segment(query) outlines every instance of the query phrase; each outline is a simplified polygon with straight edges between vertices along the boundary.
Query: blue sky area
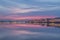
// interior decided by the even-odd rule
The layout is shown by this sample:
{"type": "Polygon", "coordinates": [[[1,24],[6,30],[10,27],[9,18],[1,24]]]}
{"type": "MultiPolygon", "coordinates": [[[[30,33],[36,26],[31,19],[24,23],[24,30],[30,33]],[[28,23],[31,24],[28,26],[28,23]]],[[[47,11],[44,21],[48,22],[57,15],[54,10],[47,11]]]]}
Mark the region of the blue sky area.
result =
{"type": "Polygon", "coordinates": [[[37,15],[38,17],[38,15],[41,16],[39,15],[43,16],[41,15],[46,16],[60,16],[60,0],[0,0],[0,15],[4,15],[2,16],[7,15],[13,15],[26,16],[33,16],[37,15]]]}

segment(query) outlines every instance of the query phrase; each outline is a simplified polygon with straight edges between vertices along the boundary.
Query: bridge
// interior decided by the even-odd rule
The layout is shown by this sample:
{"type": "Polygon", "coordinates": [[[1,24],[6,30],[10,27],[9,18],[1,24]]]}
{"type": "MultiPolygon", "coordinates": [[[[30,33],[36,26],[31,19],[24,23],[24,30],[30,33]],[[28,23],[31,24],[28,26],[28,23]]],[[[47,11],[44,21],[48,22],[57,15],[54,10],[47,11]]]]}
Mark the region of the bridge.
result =
{"type": "Polygon", "coordinates": [[[0,24],[31,24],[36,25],[49,26],[56,26],[60,27],[60,18],[58,17],[54,18],[47,18],[35,19],[30,19],[18,20],[0,20],[0,24]]]}

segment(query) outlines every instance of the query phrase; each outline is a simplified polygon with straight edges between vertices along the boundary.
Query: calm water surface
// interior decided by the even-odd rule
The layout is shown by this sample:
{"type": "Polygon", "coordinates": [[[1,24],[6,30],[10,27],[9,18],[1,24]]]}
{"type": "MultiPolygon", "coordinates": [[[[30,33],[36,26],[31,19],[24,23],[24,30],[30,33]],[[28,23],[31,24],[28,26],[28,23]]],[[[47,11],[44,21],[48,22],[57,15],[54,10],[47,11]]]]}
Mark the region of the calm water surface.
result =
{"type": "Polygon", "coordinates": [[[1,25],[0,23],[0,40],[60,40],[60,28],[54,27],[50,27],[37,25],[27,24],[3,24],[1,25]]]}

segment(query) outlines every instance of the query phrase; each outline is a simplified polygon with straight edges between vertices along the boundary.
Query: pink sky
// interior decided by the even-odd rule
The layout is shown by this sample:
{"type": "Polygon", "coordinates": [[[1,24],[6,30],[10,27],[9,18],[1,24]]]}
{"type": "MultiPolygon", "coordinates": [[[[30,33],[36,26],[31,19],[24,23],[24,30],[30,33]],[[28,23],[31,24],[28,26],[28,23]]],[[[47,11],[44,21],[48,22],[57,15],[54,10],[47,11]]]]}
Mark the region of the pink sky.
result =
{"type": "Polygon", "coordinates": [[[15,15],[12,15],[8,16],[0,16],[0,19],[6,19],[17,20],[28,19],[36,19],[47,18],[55,18],[55,16],[19,16],[15,15]]]}

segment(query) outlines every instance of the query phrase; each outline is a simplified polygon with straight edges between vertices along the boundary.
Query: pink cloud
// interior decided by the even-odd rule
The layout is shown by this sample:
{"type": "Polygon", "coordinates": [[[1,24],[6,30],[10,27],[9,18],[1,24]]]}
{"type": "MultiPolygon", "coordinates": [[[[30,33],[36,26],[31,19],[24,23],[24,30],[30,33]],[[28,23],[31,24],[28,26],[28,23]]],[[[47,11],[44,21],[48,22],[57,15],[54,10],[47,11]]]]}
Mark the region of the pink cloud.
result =
{"type": "Polygon", "coordinates": [[[6,19],[17,20],[28,19],[36,19],[47,18],[55,18],[55,16],[22,16],[14,15],[11,15],[7,16],[0,16],[0,19],[6,19]]]}
{"type": "Polygon", "coordinates": [[[27,9],[15,8],[10,8],[10,10],[11,12],[16,14],[17,13],[27,13],[35,11],[38,11],[38,9],[27,9]]]}

